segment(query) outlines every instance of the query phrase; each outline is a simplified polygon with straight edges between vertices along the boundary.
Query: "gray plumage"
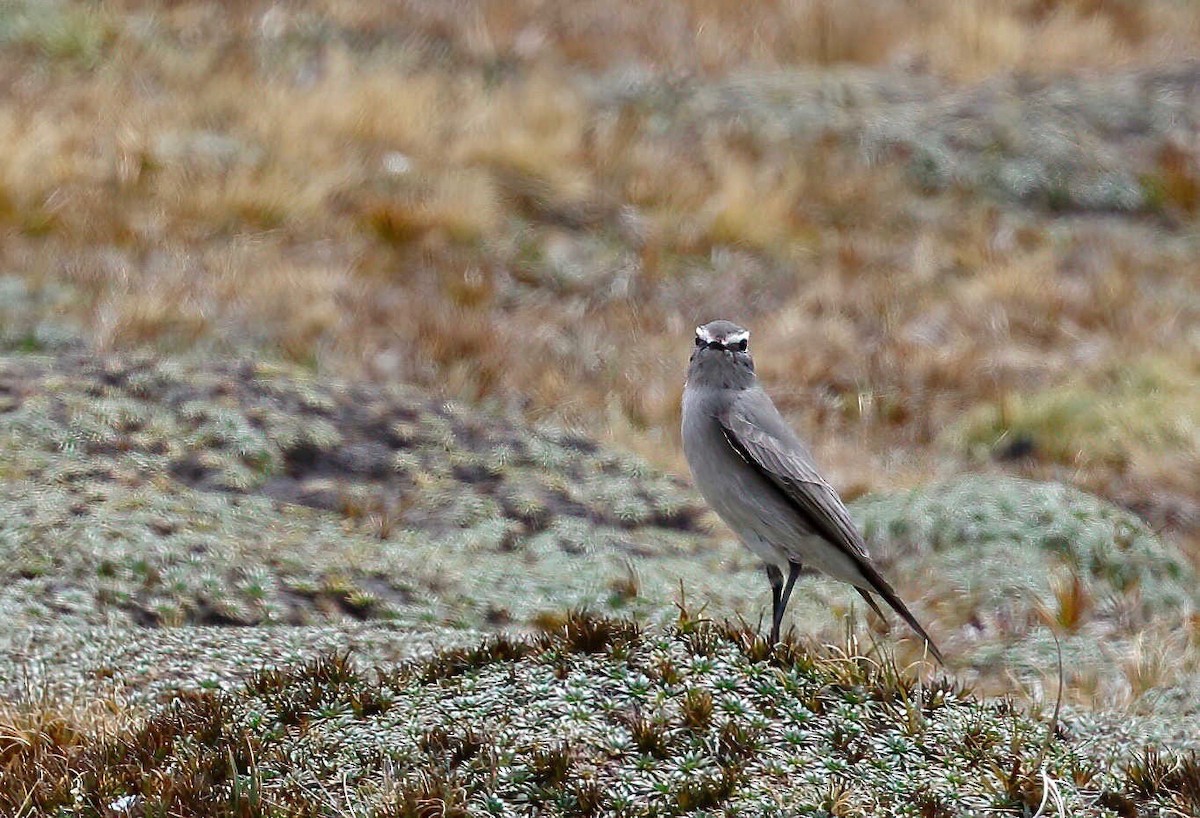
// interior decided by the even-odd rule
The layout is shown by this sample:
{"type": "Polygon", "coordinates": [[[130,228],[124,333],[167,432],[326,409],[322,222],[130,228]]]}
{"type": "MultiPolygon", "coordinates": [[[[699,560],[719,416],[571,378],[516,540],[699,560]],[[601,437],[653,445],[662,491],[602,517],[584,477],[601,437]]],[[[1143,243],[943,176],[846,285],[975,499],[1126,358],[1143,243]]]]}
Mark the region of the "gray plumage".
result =
{"type": "Polygon", "coordinates": [[[793,586],[803,565],[853,585],[878,615],[883,615],[871,594],[877,594],[923,638],[933,656],[943,664],[942,655],[928,634],[872,563],[863,540],[837,493],[819,474],[810,453],[782,417],[757,380],[748,347],[749,331],[731,322],[719,320],[698,327],[683,398],[682,431],[684,451],[697,488],[720,517],[765,564],[773,593],[772,642],[776,642],[793,586]]]}

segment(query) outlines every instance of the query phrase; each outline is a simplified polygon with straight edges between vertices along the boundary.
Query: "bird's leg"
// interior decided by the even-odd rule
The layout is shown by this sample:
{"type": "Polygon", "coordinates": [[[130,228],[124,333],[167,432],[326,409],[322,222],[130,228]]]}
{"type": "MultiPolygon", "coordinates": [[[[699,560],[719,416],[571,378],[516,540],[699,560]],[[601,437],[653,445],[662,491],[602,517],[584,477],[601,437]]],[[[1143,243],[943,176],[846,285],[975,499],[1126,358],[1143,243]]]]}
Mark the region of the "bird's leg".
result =
{"type": "Polygon", "coordinates": [[[772,617],[771,644],[777,643],[779,636],[779,628],[782,617],[781,603],[784,581],[782,573],[778,567],[769,564],[765,566],[772,590],[773,604],[772,617]]]}
{"type": "Polygon", "coordinates": [[[797,562],[789,562],[789,570],[786,582],[778,599],[777,611],[773,631],[773,643],[778,643],[781,625],[783,617],[789,602],[793,587],[801,571],[801,564],[797,562]]]}

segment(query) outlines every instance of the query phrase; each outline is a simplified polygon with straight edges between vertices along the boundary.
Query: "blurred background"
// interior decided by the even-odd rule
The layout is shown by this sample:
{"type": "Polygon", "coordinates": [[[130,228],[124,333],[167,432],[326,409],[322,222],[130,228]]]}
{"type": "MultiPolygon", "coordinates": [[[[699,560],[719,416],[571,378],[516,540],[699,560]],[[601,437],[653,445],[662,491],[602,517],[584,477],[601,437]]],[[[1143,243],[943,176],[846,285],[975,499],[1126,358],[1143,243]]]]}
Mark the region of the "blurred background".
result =
{"type": "Polygon", "coordinates": [[[1200,275],[1196,271],[1200,193],[1200,8],[1179,0],[925,0],[921,2],[535,2],[61,2],[9,0],[0,14],[0,283],[6,346],[39,350],[79,341],[100,349],[150,348],[278,357],[340,378],[408,382],[469,403],[494,403],[608,439],[678,473],[678,404],[693,325],[720,315],[751,326],[760,374],[848,496],[972,468],[1058,478],[1112,499],[1196,545],[1200,488],[1200,275]]]}

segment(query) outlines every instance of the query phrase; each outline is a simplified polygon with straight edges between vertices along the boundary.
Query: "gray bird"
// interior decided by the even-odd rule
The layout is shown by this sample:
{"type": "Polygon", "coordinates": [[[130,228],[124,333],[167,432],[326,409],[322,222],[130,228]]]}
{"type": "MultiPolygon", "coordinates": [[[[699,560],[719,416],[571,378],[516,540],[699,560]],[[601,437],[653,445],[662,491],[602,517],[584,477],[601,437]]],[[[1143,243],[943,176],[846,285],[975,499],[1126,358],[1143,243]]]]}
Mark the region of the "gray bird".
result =
{"type": "Polygon", "coordinates": [[[682,435],[684,451],[696,485],[708,503],[765,566],[773,593],[772,643],[778,642],[782,621],[795,582],[804,565],[851,584],[882,619],[883,614],[871,594],[876,593],[923,638],[933,656],[944,665],[941,654],[931,638],[873,564],[861,536],[836,492],[818,473],[810,452],[786,423],[758,381],[748,347],[749,331],[729,321],[718,319],[697,328],[682,404],[682,435]]]}

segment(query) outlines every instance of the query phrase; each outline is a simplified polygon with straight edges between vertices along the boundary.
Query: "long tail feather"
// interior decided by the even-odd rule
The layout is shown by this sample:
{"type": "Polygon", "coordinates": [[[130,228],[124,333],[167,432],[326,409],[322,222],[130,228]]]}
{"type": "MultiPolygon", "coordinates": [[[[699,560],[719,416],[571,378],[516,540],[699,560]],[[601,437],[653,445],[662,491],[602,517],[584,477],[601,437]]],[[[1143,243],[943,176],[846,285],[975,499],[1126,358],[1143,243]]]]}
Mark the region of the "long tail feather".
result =
{"type": "Polygon", "coordinates": [[[869,592],[856,586],[855,589],[880,619],[883,623],[885,628],[890,630],[890,626],[884,613],[869,592]]]}
{"type": "Polygon", "coordinates": [[[859,566],[866,569],[862,572],[872,586],[873,590],[883,598],[888,604],[924,641],[929,651],[943,668],[946,663],[940,651],[925,629],[910,611],[894,590],[872,565],[865,562],[859,566]]]}

